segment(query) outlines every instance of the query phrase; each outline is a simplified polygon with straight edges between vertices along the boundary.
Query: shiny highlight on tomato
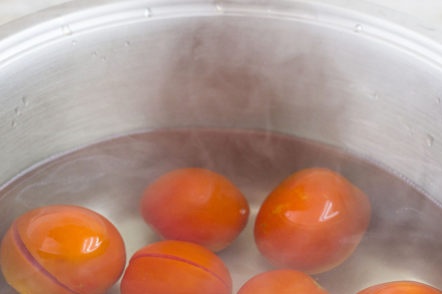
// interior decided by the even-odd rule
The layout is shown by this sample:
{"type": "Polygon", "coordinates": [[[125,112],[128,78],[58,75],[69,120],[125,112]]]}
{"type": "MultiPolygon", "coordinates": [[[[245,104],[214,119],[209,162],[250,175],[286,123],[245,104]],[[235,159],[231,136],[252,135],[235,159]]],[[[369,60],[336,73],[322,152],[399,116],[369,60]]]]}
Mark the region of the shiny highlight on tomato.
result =
{"type": "Polygon", "coordinates": [[[257,246],[261,253],[274,265],[280,267],[286,267],[312,274],[323,272],[332,269],[340,264],[351,255],[361,240],[368,226],[370,220],[371,208],[368,197],[359,189],[338,173],[325,168],[313,168],[300,171],[288,177],[271,192],[261,206],[255,222],[254,235],[257,246]]]}
{"type": "Polygon", "coordinates": [[[1,269],[7,282],[20,293],[83,294],[102,294],[118,280],[124,269],[126,257],[123,239],[115,227],[106,218],[91,210],[79,206],[61,205],[55,205],[38,208],[25,213],[13,222],[2,241],[0,251],[0,261],[1,269]]]}

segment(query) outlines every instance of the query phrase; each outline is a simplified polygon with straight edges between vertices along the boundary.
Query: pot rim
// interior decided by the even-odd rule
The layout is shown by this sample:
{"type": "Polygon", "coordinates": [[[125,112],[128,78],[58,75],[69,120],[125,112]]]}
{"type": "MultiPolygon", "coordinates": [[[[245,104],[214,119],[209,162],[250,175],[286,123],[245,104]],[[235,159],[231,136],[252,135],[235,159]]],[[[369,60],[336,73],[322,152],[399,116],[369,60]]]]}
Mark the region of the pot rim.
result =
{"type": "Polygon", "coordinates": [[[108,0],[98,0],[94,1],[80,0],[58,5],[0,26],[0,68],[33,51],[65,38],[73,38],[77,35],[96,30],[133,23],[157,20],[169,18],[229,16],[263,18],[275,18],[283,20],[300,22],[336,30],[352,34],[356,37],[368,38],[383,45],[393,47],[442,71],[442,36],[431,36],[423,32],[431,30],[396,12],[362,1],[352,4],[339,0],[312,1],[288,0],[267,1],[263,0],[149,0],[132,0],[128,1],[108,0]]]}

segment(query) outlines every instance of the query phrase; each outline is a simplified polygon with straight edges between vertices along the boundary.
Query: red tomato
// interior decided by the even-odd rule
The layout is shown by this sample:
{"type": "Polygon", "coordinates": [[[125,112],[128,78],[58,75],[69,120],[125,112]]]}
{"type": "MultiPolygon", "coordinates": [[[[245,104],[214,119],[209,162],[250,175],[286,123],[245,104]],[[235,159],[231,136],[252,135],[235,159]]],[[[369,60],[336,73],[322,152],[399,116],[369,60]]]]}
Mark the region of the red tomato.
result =
{"type": "Polygon", "coordinates": [[[145,189],[141,202],[141,213],[146,222],[160,235],[165,239],[179,240],[197,243],[213,251],[219,251],[228,246],[239,234],[244,228],[248,220],[249,210],[248,202],[238,188],[222,175],[202,168],[186,168],[173,171],[163,175],[145,189]]]}
{"type": "Polygon", "coordinates": [[[372,286],[361,291],[357,294],[441,294],[442,291],[425,284],[417,282],[411,281],[393,281],[395,282],[390,282],[372,286]]]}
{"type": "Polygon", "coordinates": [[[339,265],[355,250],[368,226],[371,210],[369,201],[364,193],[340,175],[328,169],[312,168],[295,173],[283,181],[264,201],[258,213],[255,224],[255,240],[259,250],[270,262],[279,267],[288,267],[312,274],[326,271],[339,265]]]}
{"type": "Polygon", "coordinates": [[[122,274],[125,264],[125,247],[121,236],[115,227],[104,217],[88,209],[75,206],[47,206],[29,211],[14,221],[2,241],[0,255],[1,265],[6,281],[20,293],[34,293],[69,294],[73,293],[86,294],[102,294],[116,282],[122,274]]]}
{"type": "Polygon", "coordinates": [[[298,271],[286,269],[278,270],[265,272],[257,275],[248,280],[240,289],[237,294],[297,294],[295,293],[304,294],[325,294],[329,293],[318,285],[313,278],[306,274],[298,271]]]}
{"type": "Polygon", "coordinates": [[[232,282],[230,274],[227,268],[219,257],[209,250],[197,244],[183,241],[177,241],[169,240],[151,244],[141,249],[135,253],[131,259],[122,279],[121,286],[121,294],[189,294],[193,293],[222,294],[231,294],[232,288],[232,282]]]}

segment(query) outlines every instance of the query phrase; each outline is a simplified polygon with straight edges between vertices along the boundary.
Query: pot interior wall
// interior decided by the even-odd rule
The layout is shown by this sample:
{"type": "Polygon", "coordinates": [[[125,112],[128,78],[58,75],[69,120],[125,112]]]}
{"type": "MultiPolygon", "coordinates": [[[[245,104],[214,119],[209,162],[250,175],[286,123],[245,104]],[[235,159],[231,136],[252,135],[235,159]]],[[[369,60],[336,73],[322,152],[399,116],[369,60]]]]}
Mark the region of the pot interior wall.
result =
{"type": "Polygon", "coordinates": [[[3,82],[0,88],[2,100],[2,165],[0,181],[4,182],[32,164],[51,155],[112,136],[135,131],[168,127],[195,126],[262,129],[292,134],[345,148],[383,164],[409,178],[435,198],[442,187],[442,182],[435,179],[442,177],[442,140],[441,70],[406,52],[357,30],[327,26],[320,22],[314,23],[290,19],[254,16],[250,15],[218,15],[149,19],[77,32],[71,30],[62,38],[56,39],[4,63],[0,69],[3,82]]]}
{"type": "MultiPolygon", "coordinates": [[[[241,11],[241,13],[200,12],[183,16],[164,15],[156,17],[154,7],[146,17],[94,27],[94,20],[87,17],[69,26],[53,26],[51,21],[46,26],[62,35],[8,59],[0,59],[0,114],[2,118],[0,149],[0,183],[5,183],[34,164],[58,154],[113,137],[130,133],[167,128],[213,128],[262,130],[292,135],[337,147],[373,161],[407,179],[438,203],[442,205],[442,102],[442,70],[437,64],[408,48],[370,35],[370,27],[360,27],[355,23],[345,27],[331,25],[322,19],[318,12],[327,13],[318,6],[305,18],[241,11]]],[[[108,10],[103,9],[101,17],[105,17],[108,10]]]]}

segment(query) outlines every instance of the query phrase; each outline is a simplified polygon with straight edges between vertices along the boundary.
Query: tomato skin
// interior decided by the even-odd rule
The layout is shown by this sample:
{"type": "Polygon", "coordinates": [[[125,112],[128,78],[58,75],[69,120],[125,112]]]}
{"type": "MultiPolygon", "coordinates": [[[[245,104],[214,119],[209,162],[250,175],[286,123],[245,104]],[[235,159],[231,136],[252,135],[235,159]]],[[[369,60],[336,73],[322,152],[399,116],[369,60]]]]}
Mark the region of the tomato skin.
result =
{"type": "Polygon", "coordinates": [[[442,291],[425,284],[413,281],[392,281],[394,282],[389,282],[371,286],[357,293],[358,294],[441,294],[442,291]]]}
{"type": "Polygon", "coordinates": [[[199,244],[213,251],[219,251],[225,248],[237,237],[247,224],[249,213],[249,206],[247,200],[238,188],[224,176],[206,169],[198,168],[183,168],[166,173],[157,179],[146,188],[141,199],[141,213],[145,221],[161,236],[165,239],[188,241],[199,244]]]}
{"type": "Polygon", "coordinates": [[[30,211],[17,218],[7,232],[2,241],[0,252],[1,268],[7,282],[21,293],[49,293],[53,294],[78,293],[99,294],[103,293],[115,283],[122,274],[125,264],[125,248],[123,240],[116,228],[107,219],[93,211],[82,207],[66,205],[55,205],[38,208],[30,211]]]}
{"type": "Polygon", "coordinates": [[[262,273],[255,276],[248,280],[239,290],[237,294],[291,294],[295,293],[310,294],[329,294],[326,290],[322,288],[308,275],[302,272],[288,269],[283,269],[279,270],[275,270],[262,273]]]}
{"type": "Polygon", "coordinates": [[[232,282],[230,273],[220,258],[211,251],[204,247],[197,244],[183,241],[166,240],[154,243],[146,246],[142,248],[133,255],[123,276],[120,289],[122,294],[188,294],[199,293],[222,294],[231,294],[232,290],[232,282]]]}
{"type": "Polygon", "coordinates": [[[336,267],[352,254],[362,238],[369,224],[371,209],[368,197],[360,190],[339,174],[330,170],[322,168],[311,168],[294,173],[287,178],[270,193],[261,206],[255,222],[254,235],[257,246],[261,253],[274,265],[278,267],[286,267],[312,274],[323,272],[336,267]]]}

